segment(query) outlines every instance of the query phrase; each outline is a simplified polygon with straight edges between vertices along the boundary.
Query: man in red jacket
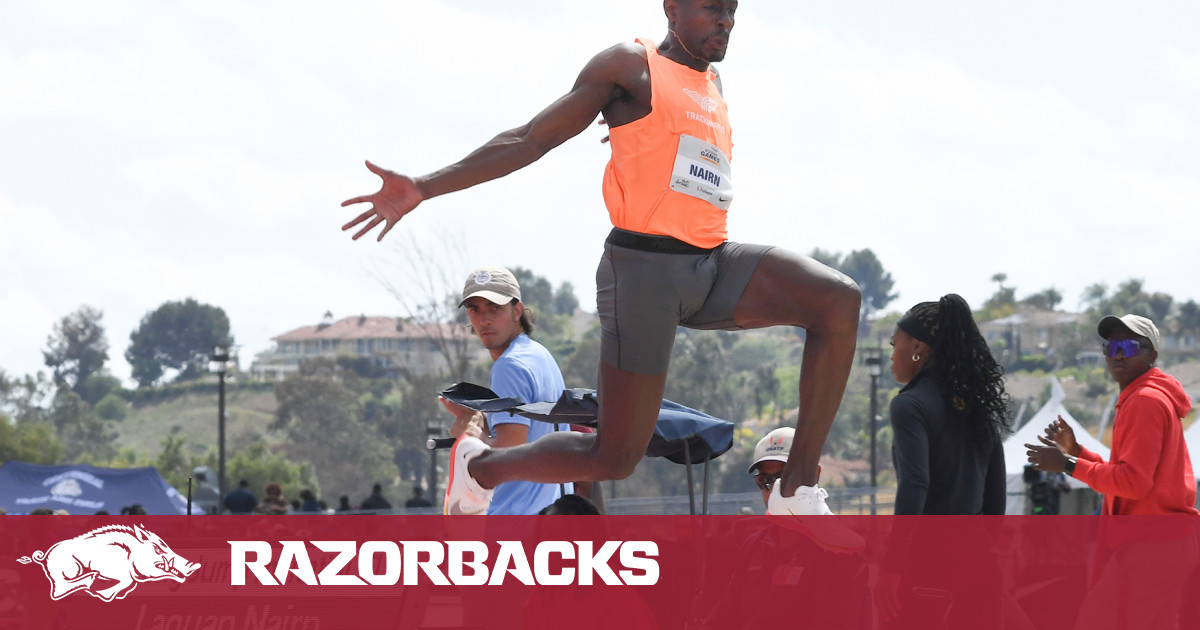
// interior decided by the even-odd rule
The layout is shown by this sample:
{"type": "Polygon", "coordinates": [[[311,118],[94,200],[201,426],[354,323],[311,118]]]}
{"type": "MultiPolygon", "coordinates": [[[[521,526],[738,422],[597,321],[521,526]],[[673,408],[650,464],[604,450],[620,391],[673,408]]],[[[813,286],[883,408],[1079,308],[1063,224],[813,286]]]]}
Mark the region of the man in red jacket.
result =
{"type": "Polygon", "coordinates": [[[1105,519],[1101,524],[1101,542],[1097,552],[1108,556],[1107,562],[1097,563],[1091,591],[1086,595],[1076,628],[1109,627],[1114,621],[1126,623],[1117,627],[1166,629],[1178,627],[1177,615],[1181,582],[1192,572],[1197,560],[1196,522],[1186,516],[1199,514],[1195,508],[1196,484],[1180,420],[1191,411],[1191,399],[1177,380],[1155,367],[1162,340],[1155,323],[1143,316],[1104,317],[1099,324],[1108,371],[1120,388],[1113,428],[1112,450],[1109,462],[1076,443],[1074,433],[1061,418],[1047,427],[1042,446],[1027,444],[1029,460],[1038,470],[1067,473],[1105,495],[1101,515],[1159,515],[1149,519],[1105,519]]]}

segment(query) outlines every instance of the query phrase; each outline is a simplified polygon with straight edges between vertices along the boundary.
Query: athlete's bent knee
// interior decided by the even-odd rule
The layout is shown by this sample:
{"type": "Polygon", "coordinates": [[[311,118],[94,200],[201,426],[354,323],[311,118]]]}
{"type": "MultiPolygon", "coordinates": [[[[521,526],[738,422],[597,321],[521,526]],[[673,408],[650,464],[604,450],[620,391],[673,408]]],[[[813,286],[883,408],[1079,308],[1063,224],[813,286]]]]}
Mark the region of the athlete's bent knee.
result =
{"type": "Polygon", "coordinates": [[[600,480],[622,480],[630,477],[643,457],[641,453],[618,453],[598,459],[596,471],[600,480]]]}
{"type": "Polygon", "coordinates": [[[827,321],[843,321],[852,320],[856,327],[859,315],[862,297],[861,291],[856,282],[844,274],[835,271],[834,279],[825,290],[823,303],[827,321]]]}

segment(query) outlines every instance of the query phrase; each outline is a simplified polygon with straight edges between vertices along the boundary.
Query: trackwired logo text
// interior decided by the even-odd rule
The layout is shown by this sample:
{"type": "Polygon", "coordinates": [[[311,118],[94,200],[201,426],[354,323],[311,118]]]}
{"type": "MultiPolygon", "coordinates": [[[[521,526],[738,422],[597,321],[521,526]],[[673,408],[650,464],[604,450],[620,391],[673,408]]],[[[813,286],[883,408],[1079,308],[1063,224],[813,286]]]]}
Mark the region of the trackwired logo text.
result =
{"type": "Polygon", "coordinates": [[[525,585],[561,586],[594,584],[639,586],[657,584],[659,578],[658,547],[654,541],[605,541],[597,550],[591,541],[542,541],[535,546],[531,562],[521,541],[499,541],[496,557],[489,562],[489,545],[480,541],[337,541],[279,541],[282,548],[278,558],[273,558],[272,543],[264,541],[228,541],[231,548],[231,582],[233,586],[246,586],[247,572],[261,585],[272,586],[301,583],[305,585],[340,586],[379,586],[431,584],[436,585],[498,585],[518,582],[525,585]],[[308,544],[325,554],[337,554],[322,566],[315,566],[309,556],[308,544]],[[608,564],[615,557],[620,561],[620,569],[616,571],[608,564]]]}

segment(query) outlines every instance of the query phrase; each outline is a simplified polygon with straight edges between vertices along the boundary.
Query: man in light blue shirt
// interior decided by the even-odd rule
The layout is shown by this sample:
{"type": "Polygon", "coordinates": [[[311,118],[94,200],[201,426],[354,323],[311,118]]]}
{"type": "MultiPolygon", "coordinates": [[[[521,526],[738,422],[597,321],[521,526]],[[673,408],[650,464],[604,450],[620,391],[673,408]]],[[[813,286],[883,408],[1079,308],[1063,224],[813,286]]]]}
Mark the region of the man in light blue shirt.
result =
{"type": "MultiPolygon", "coordinates": [[[[489,352],[494,362],[490,374],[489,388],[501,397],[512,397],[527,403],[558,400],[565,388],[563,377],[553,357],[545,347],[528,336],[533,329],[531,312],[525,309],[516,277],[504,267],[488,266],[475,269],[466,281],[460,306],[465,308],[474,333],[489,352]]],[[[478,428],[480,438],[491,447],[509,447],[531,442],[556,430],[569,431],[569,425],[533,421],[507,412],[487,414],[486,421],[483,414],[443,399],[443,405],[457,417],[450,434],[457,437],[465,431],[474,434],[478,428]]],[[[496,486],[487,514],[534,515],[566,493],[573,492],[572,483],[554,484],[513,481],[496,486]]]]}

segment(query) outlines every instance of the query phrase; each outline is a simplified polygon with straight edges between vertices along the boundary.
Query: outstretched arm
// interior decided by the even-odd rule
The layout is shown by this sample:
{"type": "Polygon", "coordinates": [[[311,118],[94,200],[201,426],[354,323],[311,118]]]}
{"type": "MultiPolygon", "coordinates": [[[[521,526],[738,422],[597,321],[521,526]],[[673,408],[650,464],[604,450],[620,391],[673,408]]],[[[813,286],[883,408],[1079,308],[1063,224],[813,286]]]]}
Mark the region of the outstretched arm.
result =
{"type": "Polygon", "coordinates": [[[627,46],[616,46],[597,55],[585,67],[568,93],[543,110],[525,125],[502,133],[458,162],[427,175],[414,178],[396,173],[367,162],[367,168],[382,178],[382,186],[378,192],[350,199],[342,203],[343,207],[360,203],[370,203],[371,207],[341,228],[347,230],[366,223],[352,238],[358,239],[381,223],[385,223],[377,238],[381,240],[397,222],[424,200],[505,176],[534,162],[554,148],[588,128],[604,109],[627,94],[627,88],[639,75],[636,54],[627,46]]]}

